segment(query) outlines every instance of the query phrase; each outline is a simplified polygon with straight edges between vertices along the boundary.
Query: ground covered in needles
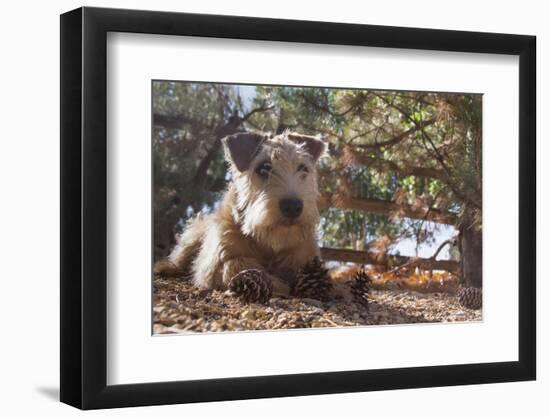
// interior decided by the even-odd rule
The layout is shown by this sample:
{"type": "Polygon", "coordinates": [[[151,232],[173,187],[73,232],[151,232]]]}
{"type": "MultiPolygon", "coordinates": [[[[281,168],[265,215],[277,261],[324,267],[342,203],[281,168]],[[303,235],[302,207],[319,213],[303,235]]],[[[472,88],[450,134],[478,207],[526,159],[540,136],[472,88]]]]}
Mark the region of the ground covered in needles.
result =
{"type": "Polygon", "coordinates": [[[481,310],[470,310],[459,305],[455,294],[447,292],[420,292],[409,289],[375,289],[371,291],[368,312],[364,305],[349,302],[337,301],[322,302],[317,300],[305,298],[272,298],[266,304],[244,303],[225,291],[206,291],[197,289],[189,281],[156,277],[154,281],[153,290],[153,333],[158,334],[169,334],[187,332],[207,332],[335,327],[421,323],[481,321],[481,310]]]}

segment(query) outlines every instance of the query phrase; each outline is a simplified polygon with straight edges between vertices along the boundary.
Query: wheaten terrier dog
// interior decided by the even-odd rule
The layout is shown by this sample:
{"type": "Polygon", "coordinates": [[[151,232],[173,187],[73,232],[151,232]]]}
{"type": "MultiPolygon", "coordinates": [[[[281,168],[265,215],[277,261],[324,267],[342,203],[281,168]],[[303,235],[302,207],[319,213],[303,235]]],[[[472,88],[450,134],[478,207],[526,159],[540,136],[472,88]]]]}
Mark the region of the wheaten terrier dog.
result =
{"type": "Polygon", "coordinates": [[[317,229],[319,221],[316,163],[325,151],[326,145],[320,138],[287,132],[274,136],[250,132],[234,134],[223,139],[225,156],[230,165],[232,180],[222,200],[213,213],[199,216],[189,222],[168,259],[156,265],[157,274],[172,269],[188,275],[198,287],[206,289],[229,289],[240,295],[246,293],[248,301],[266,301],[271,295],[286,296],[290,294],[295,283],[297,274],[309,263],[320,256],[317,240],[317,229]]]}

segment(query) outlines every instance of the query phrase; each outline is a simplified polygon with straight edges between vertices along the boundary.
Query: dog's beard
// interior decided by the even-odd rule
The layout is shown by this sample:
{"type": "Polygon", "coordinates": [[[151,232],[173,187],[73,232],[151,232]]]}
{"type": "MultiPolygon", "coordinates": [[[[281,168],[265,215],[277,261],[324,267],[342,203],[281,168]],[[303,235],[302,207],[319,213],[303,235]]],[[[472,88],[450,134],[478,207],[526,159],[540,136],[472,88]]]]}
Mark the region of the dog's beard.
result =
{"type": "Polygon", "coordinates": [[[276,252],[297,247],[304,242],[310,241],[315,229],[313,225],[301,223],[296,223],[292,225],[278,225],[263,231],[262,236],[263,237],[262,241],[276,252]]]}

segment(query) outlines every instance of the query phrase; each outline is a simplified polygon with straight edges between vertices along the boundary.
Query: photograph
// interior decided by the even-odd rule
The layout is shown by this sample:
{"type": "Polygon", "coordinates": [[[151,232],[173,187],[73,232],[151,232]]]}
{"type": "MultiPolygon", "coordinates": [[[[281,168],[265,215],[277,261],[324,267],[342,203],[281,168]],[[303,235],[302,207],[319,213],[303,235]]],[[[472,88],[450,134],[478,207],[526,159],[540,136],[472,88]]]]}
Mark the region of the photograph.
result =
{"type": "Polygon", "coordinates": [[[152,334],[241,331],[482,321],[482,122],[483,94],[281,85],[262,85],[153,79],[151,86],[152,129],[153,209],[152,334]]]}

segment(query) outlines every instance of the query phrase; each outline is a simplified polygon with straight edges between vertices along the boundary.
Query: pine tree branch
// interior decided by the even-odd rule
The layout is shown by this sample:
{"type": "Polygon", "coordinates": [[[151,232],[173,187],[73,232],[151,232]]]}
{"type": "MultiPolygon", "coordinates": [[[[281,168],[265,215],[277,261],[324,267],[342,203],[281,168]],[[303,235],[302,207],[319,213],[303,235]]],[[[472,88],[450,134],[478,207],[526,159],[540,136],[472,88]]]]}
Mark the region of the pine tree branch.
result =
{"type": "Polygon", "coordinates": [[[169,129],[180,129],[186,124],[194,123],[183,115],[173,115],[158,113],[153,113],[153,125],[160,126],[169,129]]]}
{"type": "MultiPolygon", "coordinates": [[[[447,180],[446,182],[456,196],[464,202],[478,209],[481,209],[481,204],[459,190],[451,180],[453,177],[452,172],[448,166],[431,138],[423,128],[418,129],[421,133],[423,139],[429,143],[436,159],[447,174],[447,180]]],[[[410,121],[415,124],[415,127],[419,127],[422,122],[418,122],[405,110],[393,102],[388,101],[386,98],[378,94],[373,93],[379,98],[385,102],[389,106],[397,110],[401,113],[410,121]]]]}
{"type": "Polygon", "coordinates": [[[373,143],[369,144],[363,144],[355,145],[356,147],[364,149],[376,149],[384,147],[390,147],[397,144],[401,142],[407,138],[412,134],[418,131],[420,131],[426,127],[431,125],[435,123],[437,119],[429,119],[424,121],[416,122],[414,126],[403,132],[386,141],[373,143]]]}
{"type": "Polygon", "coordinates": [[[357,103],[350,106],[350,107],[342,112],[335,112],[331,110],[328,106],[320,104],[315,101],[310,99],[306,94],[301,93],[300,96],[310,105],[316,109],[324,112],[334,117],[343,117],[345,116],[358,107],[357,103]]]}
{"type": "Polygon", "coordinates": [[[276,107],[273,105],[271,106],[263,106],[253,109],[246,114],[241,118],[242,120],[242,122],[248,121],[254,114],[261,112],[270,111],[274,109],[276,107]]]}
{"type": "Polygon", "coordinates": [[[447,178],[445,172],[437,168],[400,165],[394,161],[367,156],[361,152],[352,152],[351,164],[357,164],[383,171],[392,171],[404,176],[414,176],[438,179],[443,181],[447,178]]]}

